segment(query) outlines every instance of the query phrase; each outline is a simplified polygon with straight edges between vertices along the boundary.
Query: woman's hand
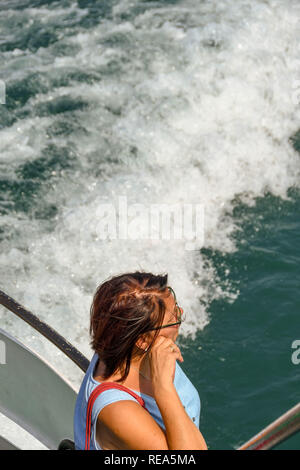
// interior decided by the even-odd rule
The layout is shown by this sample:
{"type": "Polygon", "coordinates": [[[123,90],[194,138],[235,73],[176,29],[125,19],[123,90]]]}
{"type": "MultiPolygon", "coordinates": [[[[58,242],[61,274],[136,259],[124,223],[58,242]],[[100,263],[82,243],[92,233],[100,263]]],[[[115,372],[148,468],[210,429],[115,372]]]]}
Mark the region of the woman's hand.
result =
{"type": "Polygon", "coordinates": [[[154,396],[162,390],[169,390],[173,388],[173,383],[175,374],[176,360],[183,362],[183,359],[179,348],[172,339],[160,335],[158,336],[149,352],[149,360],[150,364],[152,385],[154,396]]]}

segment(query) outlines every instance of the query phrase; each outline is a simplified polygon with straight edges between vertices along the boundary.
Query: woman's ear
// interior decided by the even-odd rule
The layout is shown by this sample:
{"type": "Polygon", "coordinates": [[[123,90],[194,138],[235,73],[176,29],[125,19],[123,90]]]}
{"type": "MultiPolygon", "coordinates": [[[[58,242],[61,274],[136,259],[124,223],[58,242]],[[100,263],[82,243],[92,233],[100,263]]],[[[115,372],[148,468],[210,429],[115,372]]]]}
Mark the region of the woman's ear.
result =
{"type": "Polygon", "coordinates": [[[135,344],[137,348],[146,352],[148,350],[149,344],[149,343],[146,336],[143,335],[137,340],[135,344]]]}

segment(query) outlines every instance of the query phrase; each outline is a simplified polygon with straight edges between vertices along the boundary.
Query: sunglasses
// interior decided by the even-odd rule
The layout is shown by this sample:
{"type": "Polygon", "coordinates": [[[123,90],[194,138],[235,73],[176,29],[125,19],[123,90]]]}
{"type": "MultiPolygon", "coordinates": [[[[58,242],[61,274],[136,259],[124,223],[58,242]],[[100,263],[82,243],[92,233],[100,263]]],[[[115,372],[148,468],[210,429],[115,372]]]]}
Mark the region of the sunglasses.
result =
{"type": "Polygon", "coordinates": [[[158,330],[169,327],[177,325],[179,325],[184,321],[183,314],[183,309],[180,307],[179,306],[176,300],[176,298],[174,290],[169,286],[167,286],[169,290],[173,295],[175,300],[175,312],[177,320],[176,322],[168,324],[158,327],[153,328],[147,331],[153,331],[158,330]]]}

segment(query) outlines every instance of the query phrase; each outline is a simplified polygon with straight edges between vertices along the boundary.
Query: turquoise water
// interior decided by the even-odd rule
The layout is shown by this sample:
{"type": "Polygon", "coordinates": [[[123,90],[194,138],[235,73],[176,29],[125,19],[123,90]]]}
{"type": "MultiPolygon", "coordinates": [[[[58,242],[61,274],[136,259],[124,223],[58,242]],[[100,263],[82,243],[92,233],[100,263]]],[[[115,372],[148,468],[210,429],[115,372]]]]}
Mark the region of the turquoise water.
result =
{"type": "MultiPolygon", "coordinates": [[[[138,269],[166,272],[187,315],[179,341],[184,357],[183,367],[199,390],[202,404],[201,428],[210,449],[234,449],[299,401],[300,366],[292,363],[292,341],[299,339],[300,181],[299,104],[296,100],[299,50],[299,11],[294,0],[186,1],[48,1],[21,0],[0,3],[0,78],[6,87],[6,102],[0,106],[0,238],[1,288],[56,329],[90,358],[88,331],[89,309],[93,293],[100,282],[111,275],[138,269]],[[186,249],[185,240],[102,240],[99,234],[99,206],[107,201],[117,206],[119,196],[127,195],[128,204],[182,203],[204,204],[204,242],[191,251],[186,249]]],[[[20,321],[10,316],[2,308],[0,315],[2,327],[48,358],[75,386],[79,386],[82,375],[20,321]]],[[[300,449],[300,439],[297,434],[279,448],[300,449]]]]}
{"type": "MultiPolygon", "coordinates": [[[[270,195],[258,200],[255,208],[251,209],[241,206],[236,208],[236,217],[240,218],[243,213],[246,220],[243,224],[243,229],[247,234],[247,242],[241,243],[237,253],[224,257],[217,253],[205,253],[214,259],[222,280],[225,267],[231,270],[233,280],[239,284],[240,296],[233,304],[227,304],[222,301],[213,302],[210,306],[211,321],[203,331],[198,333],[195,343],[183,342],[186,348],[184,365],[198,386],[202,401],[202,423],[211,448],[226,449],[236,448],[298,402],[299,392],[300,368],[291,362],[292,342],[299,337],[299,267],[300,257],[299,220],[300,200],[299,193],[293,192],[290,201],[283,201],[270,195]]],[[[284,449],[299,449],[300,443],[298,434],[277,447],[284,449]]]]}

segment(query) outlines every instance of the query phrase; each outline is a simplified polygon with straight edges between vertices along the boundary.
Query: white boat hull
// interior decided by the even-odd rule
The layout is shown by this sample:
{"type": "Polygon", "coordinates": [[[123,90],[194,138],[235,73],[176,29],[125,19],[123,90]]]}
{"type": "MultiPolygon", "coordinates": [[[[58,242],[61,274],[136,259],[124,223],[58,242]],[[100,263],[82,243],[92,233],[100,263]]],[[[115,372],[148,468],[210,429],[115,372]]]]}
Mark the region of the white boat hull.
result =
{"type": "MultiPolygon", "coordinates": [[[[54,368],[38,355],[1,329],[0,330],[0,340],[5,356],[5,363],[0,363],[0,412],[19,425],[50,449],[57,449],[60,442],[64,439],[73,439],[73,419],[74,409],[77,393],[72,387],[54,368]]],[[[13,444],[2,438],[0,445],[14,446],[13,444]]]]}

